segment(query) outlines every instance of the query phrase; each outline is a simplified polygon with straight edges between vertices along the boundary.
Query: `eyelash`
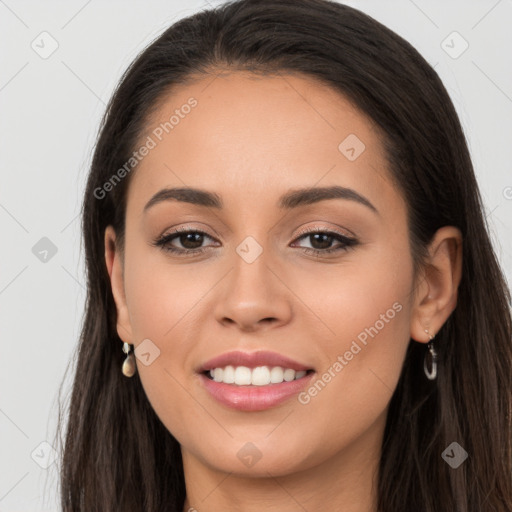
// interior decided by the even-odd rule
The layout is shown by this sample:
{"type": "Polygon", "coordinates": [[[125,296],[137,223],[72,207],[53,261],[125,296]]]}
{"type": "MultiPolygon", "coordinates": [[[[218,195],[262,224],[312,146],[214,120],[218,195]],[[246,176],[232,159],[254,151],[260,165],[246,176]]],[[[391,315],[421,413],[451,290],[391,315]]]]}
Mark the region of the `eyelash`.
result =
{"type": "MultiPolygon", "coordinates": [[[[346,251],[350,248],[355,246],[359,243],[355,238],[351,238],[335,231],[317,228],[313,228],[299,233],[295,240],[297,240],[315,234],[324,234],[339,241],[341,245],[337,247],[325,249],[315,249],[304,247],[301,248],[306,253],[321,257],[326,254],[330,254],[340,251],[346,251]]],[[[153,242],[152,245],[159,247],[163,250],[182,257],[191,257],[205,252],[209,248],[205,247],[194,249],[182,249],[170,246],[170,242],[179,236],[186,234],[200,234],[213,239],[208,233],[198,229],[179,228],[174,231],[160,237],[153,242]]]]}

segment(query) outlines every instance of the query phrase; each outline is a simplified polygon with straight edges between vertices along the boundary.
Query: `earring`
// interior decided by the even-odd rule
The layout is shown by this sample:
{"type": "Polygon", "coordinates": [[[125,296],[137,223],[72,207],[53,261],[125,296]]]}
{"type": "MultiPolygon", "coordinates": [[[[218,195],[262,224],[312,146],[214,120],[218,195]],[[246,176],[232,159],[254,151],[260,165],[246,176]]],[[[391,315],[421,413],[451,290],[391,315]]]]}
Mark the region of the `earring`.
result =
{"type": "Polygon", "coordinates": [[[424,370],[426,377],[430,380],[435,380],[437,376],[437,353],[435,350],[433,341],[435,336],[432,336],[426,328],[425,331],[431,340],[428,343],[428,352],[426,352],[424,360],[424,370]],[[428,369],[427,358],[430,352],[430,356],[431,362],[430,361],[431,370],[428,369]]]}
{"type": "Polygon", "coordinates": [[[125,342],[123,346],[123,351],[127,356],[123,363],[122,368],[122,373],[127,377],[132,377],[136,371],[136,367],[134,355],[130,351],[131,349],[129,344],[125,342]]]}

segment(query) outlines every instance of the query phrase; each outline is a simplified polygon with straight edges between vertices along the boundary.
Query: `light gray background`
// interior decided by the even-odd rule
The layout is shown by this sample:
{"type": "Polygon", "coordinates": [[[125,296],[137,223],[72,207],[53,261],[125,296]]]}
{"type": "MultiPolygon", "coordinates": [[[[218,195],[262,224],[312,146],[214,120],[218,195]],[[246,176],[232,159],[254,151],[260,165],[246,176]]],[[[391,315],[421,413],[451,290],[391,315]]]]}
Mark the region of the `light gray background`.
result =
{"type": "MultiPolygon", "coordinates": [[[[66,367],[76,348],[85,296],[78,213],[93,144],[104,107],[120,76],[138,52],[173,22],[215,2],[175,0],[171,1],[29,1],[0,0],[0,114],[0,225],[3,247],[0,254],[0,512],[59,510],[56,493],[58,462],[42,468],[53,460],[51,444],[55,433],[58,388],[64,377],[66,367]],[[31,250],[42,237],[50,238],[58,252],[43,263],[31,250]],[[59,43],[55,53],[43,60],[30,44],[50,49],[50,40],[38,36],[45,30],[59,43]]],[[[372,15],[411,42],[436,69],[450,92],[464,126],[483,195],[497,253],[508,279],[512,283],[512,31],[512,0],[445,1],[407,0],[344,2],[372,15]],[[444,50],[456,55],[465,43],[451,32],[457,31],[470,47],[456,59],[444,50]]],[[[69,373],[63,391],[68,394],[70,378],[69,373]]]]}

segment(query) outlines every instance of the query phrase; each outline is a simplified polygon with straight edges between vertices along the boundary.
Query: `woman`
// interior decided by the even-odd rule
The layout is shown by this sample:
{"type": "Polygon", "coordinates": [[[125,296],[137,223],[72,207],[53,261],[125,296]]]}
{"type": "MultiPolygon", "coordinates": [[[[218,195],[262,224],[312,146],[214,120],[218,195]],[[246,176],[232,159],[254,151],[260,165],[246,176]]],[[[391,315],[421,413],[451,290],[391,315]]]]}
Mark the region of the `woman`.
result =
{"type": "Polygon", "coordinates": [[[62,462],[62,502],[64,511],[300,511],[512,511],[511,394],[511,337],[510,296],[487,234],[481,201],[464,135],[450,98],[435,72],[409,43],[368,16],[352,8],[323,0],[241,0],[183,19],[164,32],[131,64],[110,102],[98,138],[83,203],[83,228],[88,279],[88,296],[62,462]]]}

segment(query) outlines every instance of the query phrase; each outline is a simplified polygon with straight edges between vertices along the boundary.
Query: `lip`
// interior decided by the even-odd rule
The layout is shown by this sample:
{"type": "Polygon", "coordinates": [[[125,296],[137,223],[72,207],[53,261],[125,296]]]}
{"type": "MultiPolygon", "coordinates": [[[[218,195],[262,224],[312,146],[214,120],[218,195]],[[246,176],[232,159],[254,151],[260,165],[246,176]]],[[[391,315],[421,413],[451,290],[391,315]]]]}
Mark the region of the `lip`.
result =
{"type": "Polygon", "coordinates": [[[278,366],[293,369],[297,371],[306,370],[312,370],[313,368],[300,363],[287,357],[275,352],[261,350],[254,352],[233,351],[227,352],[211,359],[202,364],[202,366],[198,368],[197,372],[202,373],[215,368],[223,368],[229,365],[234,366],[245,366],[249,368],[254,368],[260,366],[266,366],[273,367],[278,366]]]}
{"type": "Polygon", "coordinates": [[[261,350],[249,353],[237,350],[224,353],[205,362],[197,370],[201,383],[212,398],[227,407],[241,411],[262,411],[279,405],[296,395],[308,385],[316,373],[313,368],[275,352],[261,350]],[[304,377],[296,380],[263,386],[249,385],[238,386],[233,384],[227,384],[210,379],[205,373],[214,368],[223,368],[229,365],[234,366],[245,366],[252,369],[259,366],[291,368],[296,371],[309,371],[304,377]]]}
{"type": "Polygon", "coordinates": [[[308,385],[316,374],[314,371],[297,380],[262,386],[248,385],[240,386],[218,382],[210,379],[204,374],[199,375],[202,384],[209,394],[220,403],[230,408],[242,411],[262,411],[279,405],[296,395],[308,385]]]}

